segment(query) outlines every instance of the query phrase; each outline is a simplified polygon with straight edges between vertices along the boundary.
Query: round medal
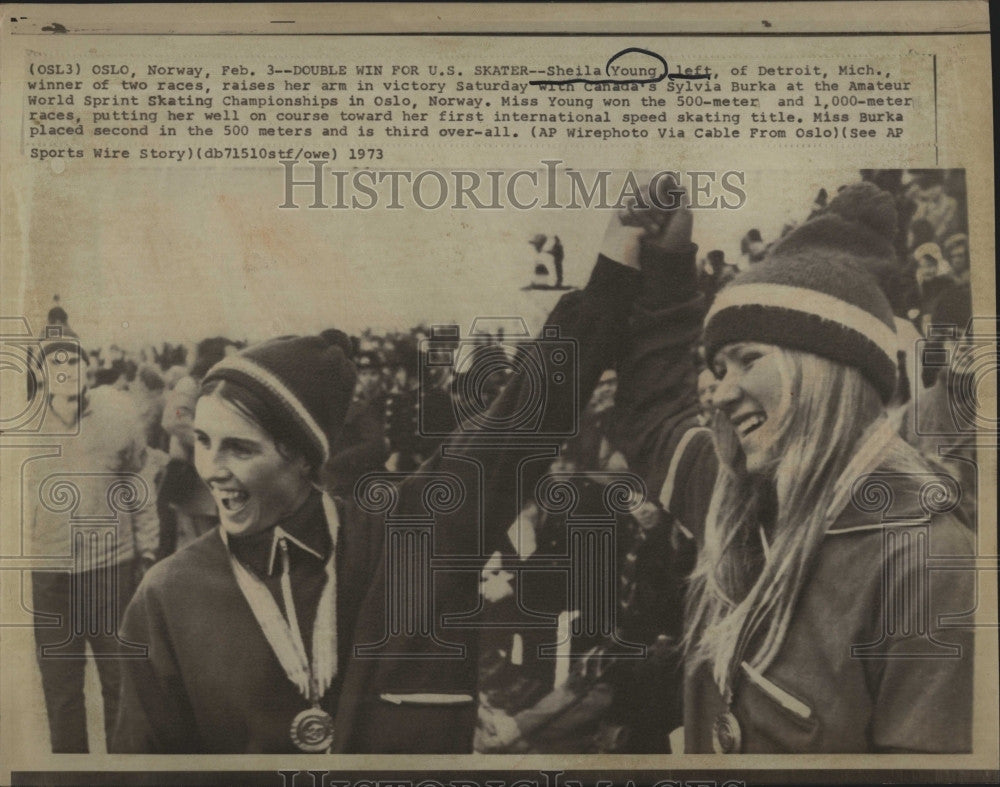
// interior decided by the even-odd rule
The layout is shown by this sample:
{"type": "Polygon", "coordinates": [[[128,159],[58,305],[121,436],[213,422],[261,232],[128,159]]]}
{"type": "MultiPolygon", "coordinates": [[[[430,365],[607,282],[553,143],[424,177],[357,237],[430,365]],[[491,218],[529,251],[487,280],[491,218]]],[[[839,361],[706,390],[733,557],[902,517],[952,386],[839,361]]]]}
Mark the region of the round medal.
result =
{"type": "Polygon", "coordinates": [[[718,715],[713,726],[713,748],[716,753],[724,754],[740,752],[741,747],[741,729],[738,721],[732,713],[727,711],[718,715]]]}
{"type": "Polygon", "coordinates": [[[291,737],[294,744],[302,751],[311,753],[326,752],[333,743],[333,719],[330,714],[318,707],[312,707],[302,711],[296,715],[291,724],[291,737]]]}

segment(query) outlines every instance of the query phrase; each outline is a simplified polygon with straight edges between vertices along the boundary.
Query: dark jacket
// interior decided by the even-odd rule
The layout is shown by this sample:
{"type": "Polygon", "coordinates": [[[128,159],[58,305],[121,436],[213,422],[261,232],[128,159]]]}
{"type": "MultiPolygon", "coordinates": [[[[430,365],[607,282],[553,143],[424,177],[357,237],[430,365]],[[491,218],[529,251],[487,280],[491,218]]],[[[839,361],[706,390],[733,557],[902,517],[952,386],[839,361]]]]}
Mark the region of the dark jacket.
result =
{"type": "MultiPolygon", "coordinates": [[[[975,606],[974,571],[933,571],[922,565],[917,555],[968,556],[973,552],[972,534],[951,515],[934,516],[929,522],[916,505],[909,521],[883,527],[880,515],[849,506],[825,537],[799,600],[787,634],[775,660],[762,674],[743,663],[734,691],[733,711],[743,731],[742,753],[831,753],[896,752],[961,753],[972,750],[973,637],[971,628],[948,628],[975,606]],[[926,627],[926,638],[900,625],[926,627]]],[[[702,662],[685,680],[685,752],[712,753],[712,725],[725,706],[707,665],[702,662]]]]}
{"type": "MultiPolygon", "coordinates": [[[[615,340],[638,287],[638,273],[600,256],[586,289],[564,294],[545,323],[558,328],[558,340],[572,343],[563,385],[550,380],[542,402],[527,375],[516,375],[490,408],[490,422],[498,423],[508,414],[523,414],[541,406],[541,418],[529,428],[485,433],[466,423],[415,473],[404,475],[389,506],[387,528],[405,530],[415,516],[434,518],[427,534],[434,556],[435,570],[431,572],[433,603],[426,617],[426,636],[387,631],[387,595],[394,572],[387,572],[388,556],[371,582],[360,616],[354,642],[373,645],[356,653],[346,678],[336,721],[335,752],[470,752],[476,719],[477,647],[480,572],[485,561],[506,539],[505,532],[518,515],[520,490],[531,489],[546,472],[563,439],[568,416],[589,398],[602,371],[615,365],[619,345],[615,340]],[[455,705],[420,702],[415,692],[454,697],[455,705]]],[[[556,338],[551,333],[525,349],[545,351],[556,338]]],[[[417,545],[421,524],[410,530],[417,545]]]]}
{"type": "MultiPolygon", "coordinates": [[[[148,658],[122,660],[123,682],[117,729],[110,750],[125,753],[297,753],[289,734],[292,718],[309,705],[285,674],[235,580],[227,547],[217,526],[185,548],[150,568],[127,610],[122,628],[124,640],[148,647],[148,658]]],[[[347,502],[338,501],[339,532],[336,550],[338,660],[341,678],[350,659],[350,646],[366,584],[381,560],[382,522],[347,502]]],[[[328,712],[336,713],[341,681],[337,678],[321,704],[328,712]]]]}

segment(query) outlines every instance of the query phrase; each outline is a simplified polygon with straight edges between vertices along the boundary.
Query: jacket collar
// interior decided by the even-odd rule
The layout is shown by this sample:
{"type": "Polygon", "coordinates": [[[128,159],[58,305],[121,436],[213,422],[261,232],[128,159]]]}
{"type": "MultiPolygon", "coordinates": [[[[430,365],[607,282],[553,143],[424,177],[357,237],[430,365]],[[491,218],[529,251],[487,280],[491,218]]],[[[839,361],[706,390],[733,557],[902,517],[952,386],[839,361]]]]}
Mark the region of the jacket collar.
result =
{"type": "Polygon", "coordinates": [[[898,420],[890,416],[873,426],[836,484],[836,491],[828,513],[831,524],[825,533],[830,536],[861,531],[880,530],[887,524],[901,525],[925,523],[928,517],[920,503],[920,490],[928,478],[892,471],[883,464],[895,441],[900,440],[898,420]]]}
{"type": "Polygon", "coordinates": [[[233,555],[260,577],[272,576],[276,570],[279,542],[283,538],[297,548],[294,552],[302,556],[309,556],[322,564],[326,563],[332,549],[332,545],[320,491],[312,490],[304,504],[270,528],[244,537],[228,539],[229,548],[233,555]]]}

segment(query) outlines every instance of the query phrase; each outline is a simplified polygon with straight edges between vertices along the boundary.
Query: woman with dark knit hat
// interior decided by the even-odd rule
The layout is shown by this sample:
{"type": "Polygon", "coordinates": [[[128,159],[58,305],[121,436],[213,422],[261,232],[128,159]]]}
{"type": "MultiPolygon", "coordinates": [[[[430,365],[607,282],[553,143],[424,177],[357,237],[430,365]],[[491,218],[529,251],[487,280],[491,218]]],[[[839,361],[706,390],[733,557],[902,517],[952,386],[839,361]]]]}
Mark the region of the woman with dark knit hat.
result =
{"type": "Polygon", "coordinates": [[[519,375],[491,406],[485,422],[502,426],[486,443],[463,440],[469,429],[410,476],[387,475],[373,491],[335,499],[318,482],[351,401],[357,375],[339,335],[276,338],[224,358],[205,374],[195,412],[195,467],[217,503],[221,525],[149,570],[125,615],[122,638],[147,647],[147,657],[123,660],[123,691],[112,751],[128,753],[471,752],[476,716],[475,626],[446,626],[447,619],[466,616],[478,606],[480,566],[496,548],[517,512],[517,490],[536,486],[562,441],[578,397],[586,402],[602,371],[615,363],[614,330],[625,319],[639,279],[638,271],[616,262],[619,244],[631,238],[614,218],[588,286],[562,296],[546,324],[585,349],[572,358],[563,353],[564,369],[539,403],[529,375],[519,375]],[[430,565],[413,562],[427,553],[432,521],[433,555],[450,561],[449,570],[432,574],[430,565]],[[503,423],[518,423],[540,406],[535,430],[504,432],[503,423]]]}
{"type": "Polygon", "coordinates": [[[841,191],[824,211],[777,242],[762,261],[718,293],[702,324],[706,357],[717,378],[712,426],[698,428],[691,344],[698,336],[699,299],[695,295],[694,248],[675,239],[662,267],[643,265],[644,284],[631,321],[630,358],[619,369],[618,427],[629,461],[657,491],[676,540],[698,556],[677,570],[690,570],[684,632],[684,752],[960,752],[972,750],[972,635],[965,615],[975,607],[972,572],[929,571],[927,555],[972,555],[973,535],[951,514],[963,492],[954,480],[937,472],[901,437],[885,410],[896,386],[897,348],[892,310],[869,271],[894,256],[895,211],[891,196],[864,182],[841,191]]]}
{"type": "Polygon", "coordinates": [[[148,646],[149,658],[126,663],[123,695],[113,749],[122,752],[189,752],[326,750],[331,744],[332,716],[339,687],[337,664],[345,661],[359,601],[357,588],[372,563],[369,535],[355,526],[341,527],[342,513],[315,481],[350,402],[356,372],[340,346],[318,337],[279,337],[216,362],[203,379],[194,417],[194,466],[216,502],[221,525],[155,567],[127,610],[123,627],[125,639],[148,646]]]}

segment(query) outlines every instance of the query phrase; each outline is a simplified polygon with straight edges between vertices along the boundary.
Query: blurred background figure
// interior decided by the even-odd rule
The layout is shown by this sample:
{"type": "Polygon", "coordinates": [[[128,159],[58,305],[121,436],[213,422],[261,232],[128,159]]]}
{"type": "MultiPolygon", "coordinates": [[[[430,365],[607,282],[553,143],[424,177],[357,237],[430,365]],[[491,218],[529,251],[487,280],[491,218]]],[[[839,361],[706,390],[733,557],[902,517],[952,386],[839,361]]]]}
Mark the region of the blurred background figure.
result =
{"type": "Polygon", "coordinates": [[[945,256],[951,267],[951,275],[957,284],[968,284],[970,277],[970,261],[968,251],[968,236],[963,233],[955,233],[944,240],[943,249],[945,256]]]}
{"type": "Polygon", "coordinates": [[[166,397],[166,385],[163,377],[156,367],[150,364],[143,364],[138,369],[135,380],[129,389],[140,417],[146,436],[147,446],[165,452],[169,447],[170,438],[162,426],[166,397]]]}
{"type": "Polygon", "coordinates": [[[89,390],[86,382],[89,359],[77,340],[60,338],[40,343],[45,383],[34,395],[46,397],[42,434],[48,432],[47,441],[58,446],[58,453],[30,463],[26,471],[26,487],[32,491],[25,513],[31,555],[71,559],[72,570],[33,570],[31,576],[36,652],[48,718],[53,753],[85,753],[89,751],[84,685],[88,647],[94,655],[101,687],[106,735],[110,735],[117,711],[120,680],[118,623],[140,577],[155,560],[160,531],[155,508],[155,467],[149,463],[145,429],[131,396],[113,388],[89,390]],[[112,537],[89,538],[68,522],[70,516],[78,523],[88,521],[116,527],[112,537]],[[138,502],[134,511],[108,507],[117,485],[138,502]],[[73,509],[67,512],[55,485],[72,489],[73,509]],[[118,521],[108,518],[112,510],[118,521]]]}
{"type": "Polygon", "coordinates": [[[697,390],[700,412],[698,418],[699,423],[704,426],[710,425],[714,413],[713,396],[718,384],[718,381],[713,371],[706,367],[699,372],[697,383],[697,390]]]}
{"type": "Polygon", "coordinates": [[[613,450],[609,437],[613,418],[615,395],[617,388],[617,374],[615,370],[610,369],[603,372],[581,416],[578,434],[564,444],[560,461],[560,468],[565,471],[595,471],[606,470],[612,458],[613,450]]]}
{"type": "MultiPolygon", "coordinates": [[[[935,240],[940,243],[953,234],[960,231],[962,222],[959,213],[957,199],[945,191],[945,174],[940,170],[913,171],[913,178],[906,192],[906,198],[914,205],[910,222],[926,221],[932,229],[935,240]]],[[[911,246],[915,243],[911,233],[909,240],[911,246]]]]}
{"type": "Polygon", "coordinates": [[[554,236],[552,244],[547,250],[547,253],[551,255],[553,259],[553,265],[555,272],[555,288],[563,287],[563,270],[564,250],[561,242],[558,236],[554,236]]]}
{"type": "Polygon", "coordinates": [[[353,359],[357,370],[357,380],[352,400],[348,408],[344,423],[331,448],[331,455],[324,469],[324,474],[332,493],[336,495],[351,498],[356,482],[366,474],[383,468],[389,455],[385,424],[386,410],[386,396],[382,370],[383,364],[379,354],[373,351],[362,351],[353,359]]]}
{"type": "Polygon", "coordinates": [[[752,228],[745,234],[740,243],[741,252],[747,259],[749,265],[755,264],[763,260],[766,254],[766,245],[763,240],[759,229],[752,228]]]}
{"type": "Polygon", "coordinates": [[[709,251],[698,272],[698,286],[709,304],[714,298],[716,293],[738,274],[738,268],[726,261],[724,251],[717,249],[709,251]]]}
{"type": "Polygon", "coordinates": [[[528,242],[530,246],[534,249],[534,254],[531,259],[531,270],[532,274],[530,286],[537,288],[547,288],[552,286],[552,281],[547,259],[543,252],[543,248],[548,240],[546,235],[542,234],[535,234],[528,242]]]}
{"type": "Polygon", "coordinates": [[[564,282],[564,268],[565,250],[562,242],[558,235],[549,236],[543,233],[537,233],[529,239],[528,243],[534,251],[530,261],[531,278],[529,285],[524,289],[570,289],[564,282]]]}

